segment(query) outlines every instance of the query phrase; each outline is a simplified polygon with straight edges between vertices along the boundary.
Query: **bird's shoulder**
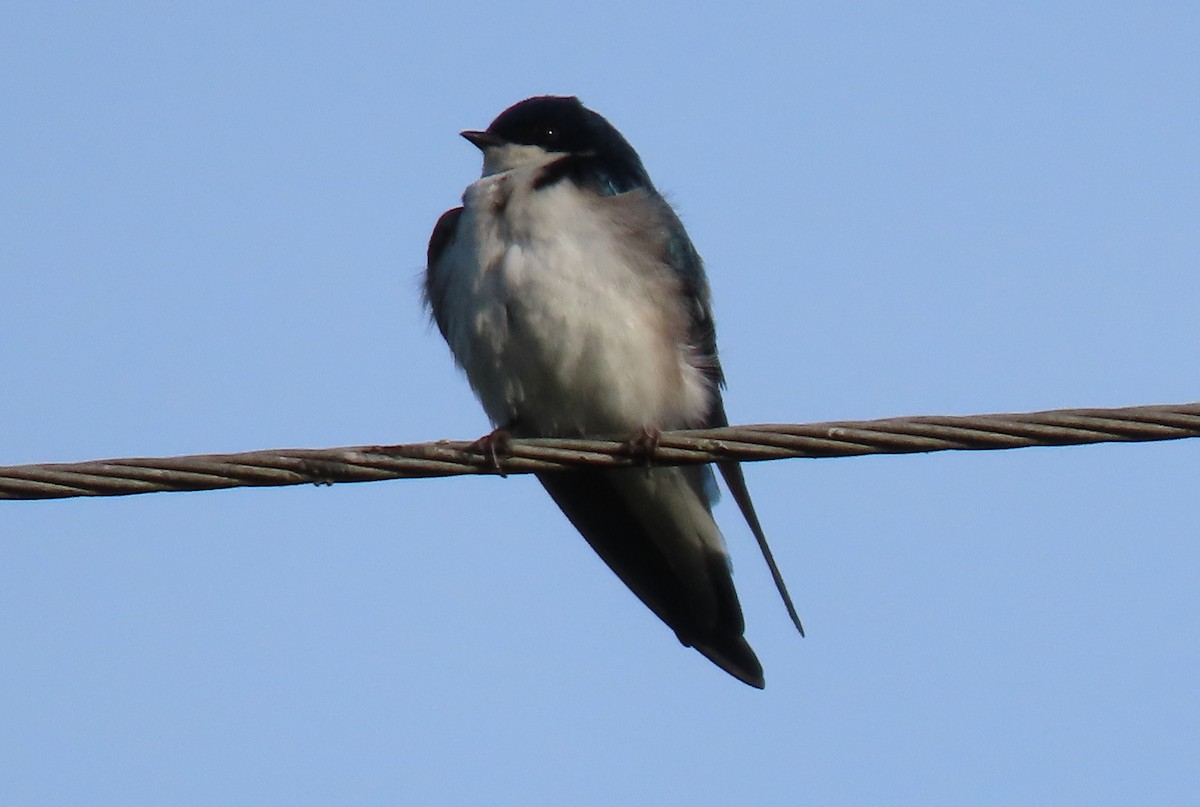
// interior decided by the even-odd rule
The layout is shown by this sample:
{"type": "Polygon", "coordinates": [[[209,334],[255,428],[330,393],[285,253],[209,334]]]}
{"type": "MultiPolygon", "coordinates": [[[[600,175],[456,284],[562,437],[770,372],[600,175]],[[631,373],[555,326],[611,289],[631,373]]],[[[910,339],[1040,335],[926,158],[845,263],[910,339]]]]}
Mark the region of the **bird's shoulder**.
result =
{"type": "Polygon", "coordinates": [[[424,301],[434,321],[443,335],[447,335],[447,324],[445,320],[444,291],[444,283],[438,283],[437,273],[440,262],[455,237],[459,221],[463,211],[462,206],[448,210],[440,216],[432,231],[427,250],[427,263],[424,287],[424,301]]]}
{"type": "Polygon", "coordinates": [[[463,208],[459,206],[448,210],[441,215],[435,225],[430,238],[427,251],[427,271],[431,272],[449,245],[453,240],[463,208]]]}

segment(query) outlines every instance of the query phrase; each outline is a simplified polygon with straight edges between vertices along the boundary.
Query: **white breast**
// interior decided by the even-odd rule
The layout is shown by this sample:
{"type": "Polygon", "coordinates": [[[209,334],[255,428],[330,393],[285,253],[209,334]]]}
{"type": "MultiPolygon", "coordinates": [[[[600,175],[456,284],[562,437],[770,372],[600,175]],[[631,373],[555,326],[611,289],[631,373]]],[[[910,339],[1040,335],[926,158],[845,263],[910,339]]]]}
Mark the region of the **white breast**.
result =
{"type": "Polygon", "coordinates": [[[625,434],[642,427],[675,428],[698,424],[706,413],[712,391],[687,338],[686,314],[676,280],[669,269],[637,250],[650,240],[623,239],[617,215],[631,200],[586,195],[566,181],[535,191],[529,187],[535,167],[485,177],[467,189],[457,235],[438,265],[448,342],[494,425],[507,426],[515,417],[521,432],[540,435],[625,434]]]}

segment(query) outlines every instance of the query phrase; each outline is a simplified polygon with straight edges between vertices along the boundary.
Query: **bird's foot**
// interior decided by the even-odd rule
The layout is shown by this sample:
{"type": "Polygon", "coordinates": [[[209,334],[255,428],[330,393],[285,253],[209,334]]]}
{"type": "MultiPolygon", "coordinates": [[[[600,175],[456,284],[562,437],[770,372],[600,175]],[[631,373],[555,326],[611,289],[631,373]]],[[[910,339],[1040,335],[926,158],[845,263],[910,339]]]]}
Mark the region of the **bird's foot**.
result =
{"type": "Polygon", "coordinates": [[[510,434],[507,427],[498,427],[488,434],[480,438],[470,445],[467,451],[483,455],[488,460],[488,467],[503,478],[507,477],[500,463],[500,455],[507,456],[510,452],[510,434]]]}
{"type": "Polygon", "coordinates": [[[662,434],[658,428],[649,426],[643,426],[626,440],[624,446],[626,452],[634,458],[641,460],[646,468],[650,468],[655,457],[662,434]]]}

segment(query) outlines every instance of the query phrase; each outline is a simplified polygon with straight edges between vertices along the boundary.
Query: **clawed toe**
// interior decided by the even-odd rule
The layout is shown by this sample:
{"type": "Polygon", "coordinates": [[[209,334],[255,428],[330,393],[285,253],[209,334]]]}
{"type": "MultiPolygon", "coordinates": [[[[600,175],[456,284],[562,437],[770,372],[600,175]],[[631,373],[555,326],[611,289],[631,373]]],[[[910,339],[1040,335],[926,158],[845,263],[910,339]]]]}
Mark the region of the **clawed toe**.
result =
{"type": "Polygon", "coordinates": [[[625,449],[633,458],[641,459],[646,467],[650,467],[655,456],[662,434],[658,428],[647,426],[643,426],[626,440],[625,449]]]}
{"type": "Polygon", "coordinates": [[[468,451],[482,455],[487,459],[489,467],[503,478],[507,476],[500,464],[500,455],[508,456],[510,449],[510,432],[505,428],[501,427],[480,438],[468,447],[468,451]]]}

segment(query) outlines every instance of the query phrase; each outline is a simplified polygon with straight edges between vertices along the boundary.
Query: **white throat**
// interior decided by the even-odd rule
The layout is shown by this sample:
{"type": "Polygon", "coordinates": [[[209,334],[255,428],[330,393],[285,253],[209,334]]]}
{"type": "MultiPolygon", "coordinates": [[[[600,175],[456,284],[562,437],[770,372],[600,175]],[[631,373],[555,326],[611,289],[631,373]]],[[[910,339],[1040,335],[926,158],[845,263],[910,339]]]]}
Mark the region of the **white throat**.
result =
{"type": "Polygon", "coordinates": [[[483,153],[484,158],[482,176],[486,177],[518,168],[544,165],[562,157],[564,153],[550,152],[539,146],[510,143],[486,148],[483,153]]]}

